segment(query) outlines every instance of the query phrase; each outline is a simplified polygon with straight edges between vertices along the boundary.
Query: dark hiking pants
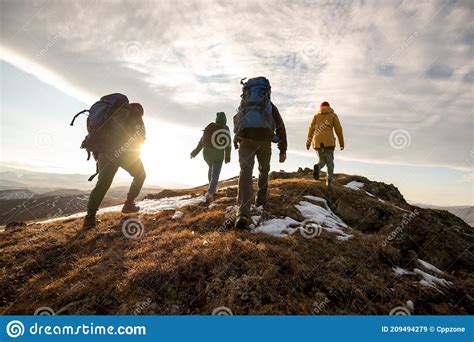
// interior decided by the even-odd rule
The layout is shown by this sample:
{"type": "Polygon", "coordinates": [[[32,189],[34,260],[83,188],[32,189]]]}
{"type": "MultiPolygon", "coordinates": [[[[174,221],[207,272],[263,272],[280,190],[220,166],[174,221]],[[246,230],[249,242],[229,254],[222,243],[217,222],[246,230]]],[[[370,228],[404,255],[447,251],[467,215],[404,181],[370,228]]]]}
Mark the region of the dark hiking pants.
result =
{"type": "Polygon", "coordinates": [[[327,148],[322,147],[317,150],[319,158],[319,163],[318,163],[320,171],[326,164],[327,166],[328,180],[331,181],[333,180],[334,172],[334,148],[326,147],[327,148]]]}
{"type": "Polygon", "coordinates": [[[100,153],[97,161],[98,165],[98,180],[90,195],[87,208],[88,215],[95,215],[100,205],[111,185],[115,175],[119,168],[120,167],[126,170],[133,178],[127,197],[127,201],[133,201],[139,194],[144,182],[146,175],[142,162],[139,155],[134,153],[124,153],[117,157],[113,156],[113,154],[100,153]]]}
{"type": "Polygon", "coordinates": [[[257,157],[259,174],[258,183],[258,189],[256,201],[257,205],[264,205],[267,199],[268,179],[268,175],[270,170],[271,150],[271,142],[245,140],[240,141],[239,153],[240,173],[238,195],[239,216],[243,216],[250,217],[250,212],[253,196],[253,184],[252,180],[255,157],[257,157]]]}
{"type": "Polygon", "coordinates": [[[208,179],[209,183],[208,190],[207,192],[211,195],[213,195],[216,191],[220,175],[222,167],[223,161],[218,162],[214,161],[210,161],[206,160],[206,164],[207,163],[209,168],[208,171],[208,179]]]}

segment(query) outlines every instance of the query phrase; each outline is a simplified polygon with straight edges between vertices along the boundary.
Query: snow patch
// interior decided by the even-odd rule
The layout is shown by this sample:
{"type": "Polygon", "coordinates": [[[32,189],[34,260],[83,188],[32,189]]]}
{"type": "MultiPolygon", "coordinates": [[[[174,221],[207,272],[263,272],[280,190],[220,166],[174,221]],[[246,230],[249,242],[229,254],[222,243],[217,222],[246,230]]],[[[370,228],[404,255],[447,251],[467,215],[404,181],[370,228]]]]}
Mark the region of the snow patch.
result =
{"type": "MultiPolygon", "coordinates": [[[[193,198],[189,195],[180,196],[158,199],[147,199],[140,201],[136,203],[140,208],[139,214],[151,214],[159,212],[166,210],[175,210],[178,208],[191,205],[196,205],[205,202],[204,196],[194,197],[193,198]]],[[[74,214],[62,217],[58,217],[50,219],[44,221],[40,221],[37,223],[48,223],[70,219],[80,218],[85,216],[87,214],[84,212],[74,214]]],[[[120,212],[122,208],[122,205],[114,206],[100,209],[96,214],[100,215],[104,213],[115,212],[120,212]]]]}
{"type": "Polygon", "coordinates": [[[294,205],[306,219],[310,219],[319,225],[334,229],[344,228],[348,228],[347,224],[346,224],[336,215],[330,210],[325,200],[321,198],[320,202],[324,202],[325,208],[306,201],[300,201],[298,205],[294,205]]]}
{"type": "Polygon", "coordinates": [[[266,220],[252,231],[257,233],[260,232],[268,234],[273,236],[282,237],[289,235],[291,235],[299,229],[297,228],[293,228],[289,226],[299,226],[301,223],[289,217],[286,217],[282,219],[281,218],[266,220]]]}
{"type": "Polygon", "coordinates": [[[442,286],[449,287],[453,283],[444,279],[433,276],[415,267],[414,272],[416,274],[423,278],[420,282],[422,285],[436,287],[436,285],[440,285],[442,286]]]}
{"type": "Polygon", "coordinates": [[[420,259],[417,259],[417,262],[424,268],[438,274],[442,274],[445,273],[433,265],[427,262],[420,259]]]}
{"type": "MultiPolygon", "coordinates": [[[[337,234],[337,239],[344,241],[353,237],[353,235],[348,234],[342,229],[348,229],[349,227],[336,215],[330,209],[326,200],[315,196],[307,195],[303,198],[316,202],[321,203],[324,207],[305,201],[301,201],[295,206],[306,220],[303,223],[289,217],[272,219],[262,222],[261,222],[261,215],[256,215],[251,217],[252,221],[251,228],[256,227],[252,232],[260,232],[275,236],[281,237],[291,235],[301,228],[305,225],[311,224],[329,232],[337,234]]],[[[263,208],[254,208],[260,213],[263,208]]]]}
{"type": "Polygon", "coordinates": [[[400,267],[392,267],[393,270],[396,275],[400,276],[409,274],[413,274],[414,273],[400,267]]]}
{"type": "Polygon", "coordinates": [[[354,190],[360,190],[365,184],[361,182],[356,181],[352,181],[347,184],[343,186],[345,187],[354,190]]]}

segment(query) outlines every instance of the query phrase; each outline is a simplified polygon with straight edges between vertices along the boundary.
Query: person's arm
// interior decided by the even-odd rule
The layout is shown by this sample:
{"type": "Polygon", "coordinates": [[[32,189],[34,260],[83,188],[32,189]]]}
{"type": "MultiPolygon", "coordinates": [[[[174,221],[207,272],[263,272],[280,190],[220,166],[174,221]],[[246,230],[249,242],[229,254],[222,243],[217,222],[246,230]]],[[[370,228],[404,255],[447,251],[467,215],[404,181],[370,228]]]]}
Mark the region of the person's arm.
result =
{"type": "Polygon", "coordinates": [[[311,146],[311,144],[313,140],[314,134],[316,127],[316,114],[313,118],[308,130],[306,145],[308,151],[311,146]]]}
{"type": "Polygon", "coordinates": [[[342,127],[339,120],[337,115],[335,113],[334,115],[334,127],[336,134],[338,138],[339,143],[341,150],[344,149],[344,140],[342,127]]]}
{"type": "Polygon", "coordinates": [[[286,129],[282,118],[277,108],[273,103],[272,106],[272,115],[276,125],[275,132],[279,137],[280,139],[278,143],[278,149],[280,150],[280,154],[286,154],[287,146],[287,138],[286,129]]]}
{"type": "Polygon", "coordinates": [[[203,147],[204,143],[204,133],[200,140],[198,144],[195,149],[191,152],[191,158],[193,158],[199,154],[203,147]]]}
{"type": "Polygon", "coordinates": [[[232,144],[230,130],[226,125],[226,128],[228,136],[228,143],[226,147],[224,153],[225,151],[225,163],[229,163],[231,159],[231,150],[232,144]]]}
{"type": "Polygon", "coordinates": [[[146,139],[146,131],[144,122],[142,116],[138,117],[139,132],[141,143],[143,143],[146,139]]]}

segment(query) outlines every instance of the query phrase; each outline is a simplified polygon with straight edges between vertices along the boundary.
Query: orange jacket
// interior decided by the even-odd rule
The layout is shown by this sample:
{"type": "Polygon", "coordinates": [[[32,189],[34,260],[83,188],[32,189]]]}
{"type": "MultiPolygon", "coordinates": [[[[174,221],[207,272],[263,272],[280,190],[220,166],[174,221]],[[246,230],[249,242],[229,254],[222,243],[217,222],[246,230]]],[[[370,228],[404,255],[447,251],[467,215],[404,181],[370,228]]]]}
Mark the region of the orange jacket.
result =
{"type": "Polygon", "coordinates": [[[306,144],[308,149],[312,142],[314,149],[319,149],[322,143],[326,147],[335,147],[335,140],[334,131],[336,133],[340,147],[344,147],[344,141],[342,128],[337,115],[330,106],[326,106],[321,108],[319,112],[314,117],[309,127],[308,132],[307,140],[306,144]]]}

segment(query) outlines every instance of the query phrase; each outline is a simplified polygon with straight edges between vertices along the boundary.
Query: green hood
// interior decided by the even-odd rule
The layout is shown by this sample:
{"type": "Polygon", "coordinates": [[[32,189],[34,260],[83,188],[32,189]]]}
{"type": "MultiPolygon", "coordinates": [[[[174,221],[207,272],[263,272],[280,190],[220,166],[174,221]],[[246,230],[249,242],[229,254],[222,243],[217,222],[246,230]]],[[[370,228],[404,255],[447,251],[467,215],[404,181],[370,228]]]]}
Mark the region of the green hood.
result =
{"type": "Polygon", "coordinates": [[[227,122],[226,116],[224,112],[218,112],[216,115],[216,121],[215,121],[216,123],[225,125],[227,122]]]}

